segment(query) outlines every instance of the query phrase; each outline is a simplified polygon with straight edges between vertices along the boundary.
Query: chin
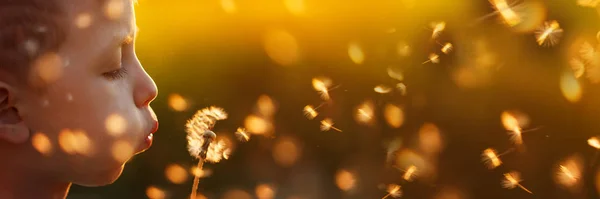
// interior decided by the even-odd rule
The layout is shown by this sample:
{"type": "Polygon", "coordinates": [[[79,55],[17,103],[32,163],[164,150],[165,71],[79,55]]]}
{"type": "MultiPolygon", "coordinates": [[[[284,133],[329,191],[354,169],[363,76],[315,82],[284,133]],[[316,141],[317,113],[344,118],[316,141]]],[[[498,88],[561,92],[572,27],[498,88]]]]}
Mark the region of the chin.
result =
{"type": "Polygon", "coordinates": [[[124,167],[124,165],[120,165],[120,166],[115,168],[102,171],[90,172],[86,175],[80,175],[78,179],[73,181],[73,183],[81,186],[92,187],[96,187],[101,186],[108,185],[113,183],[120,177],[124,167]]]}

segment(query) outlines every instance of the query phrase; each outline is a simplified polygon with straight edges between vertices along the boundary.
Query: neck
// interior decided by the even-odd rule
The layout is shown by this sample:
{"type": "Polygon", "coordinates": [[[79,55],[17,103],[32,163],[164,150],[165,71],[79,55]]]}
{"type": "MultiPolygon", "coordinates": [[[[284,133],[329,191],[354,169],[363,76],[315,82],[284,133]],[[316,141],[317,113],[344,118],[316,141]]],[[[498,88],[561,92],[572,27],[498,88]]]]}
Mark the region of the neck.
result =
{"type": "Polygon", "coordinates": [[[37,171],[28,171],[22,168],[24,167],[17,168],[8,164],[0,164],[0,198],[13,199],[62,199],[66,198],[67,193],[72,183],[59,181],[55,178],[49,178],[37,171]]]}

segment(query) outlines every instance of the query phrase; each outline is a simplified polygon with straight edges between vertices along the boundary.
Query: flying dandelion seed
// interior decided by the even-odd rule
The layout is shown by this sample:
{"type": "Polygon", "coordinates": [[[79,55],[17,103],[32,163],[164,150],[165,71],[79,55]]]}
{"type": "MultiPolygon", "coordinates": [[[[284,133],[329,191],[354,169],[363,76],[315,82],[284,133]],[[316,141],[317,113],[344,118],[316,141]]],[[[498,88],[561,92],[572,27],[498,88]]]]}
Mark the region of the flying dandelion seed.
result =
{"type": "MultiPolygon", "coordinates": [[[[216,134],[211,130],[218,120],[223,120],[227,118],[227,113],[222,108],[216,107],[210,107],[199,110],[186,124],[186,128],[188,144],[188,150],[190,155],[200,160],[197,166],[201,171],[204,161],[216,163],[220,161],[223,156],[223,152],[226,148],[225,144],[221,141],[214,144],[210,144],[216,139],[216,134]]],[[[190,198],[196,198],[196,192],[199,180],[199,178],[195,177],[190,198]]]]}
{"type": "Polygon", "coordinates": [[[303,110],[304,114],[307,118],[311,120],[315,118],[317,115],[318,117],[318,113],[315,108],[312,107],[314,106],[308,105],[306,106],[305,106],[303,110]]]}
{"type": "Polygon", "coordinates": [[[557,171],[555,178],[556,182],[561,185],[568,188],[573,187],[577,185],[581,178],[581,170],[580,166],[576,160],[575,159],[571,159],[564,162],[558,166],[557,171]]]}
{"type": "Polygon", "coordinates": [[[600,2],[600,0],[577,0],[577,3],[579,6],[586,7],[596,8],[597,6],[600,2]]]}
{"type": "Polygon", "coordinates": [[[558,22],[556,21],[551,21],[549,22],[545,22],[544,25],[539,28],[538,29],[535,33],[536,40],[539,46],[553,46],[557,44],[561,35],[563,31],[560,27],[558,22]]]}
{"type": "Polygon", "coordinates": [[[323,100],[328,100],[330,99],[329,92],[329,87],[330,87],[332,83],[331,79],[323,77],[319,77],[321,78],[313,78],[312,81],[313,88],[318,92],[323,100]]]}
{"type": "Polygon", "coordinates": [[[415,175],[416,170],[417,172],[417,167],[413,165],[412,165],[408,167],[403,175],[403,180],[411,182],[415,175]]]}
{"type": "Polygon", "coordinates": [[[404,80],[404,76],[403,73],[400,72],[395,70],[391,67],[388,67],[387,69],[387,73],[390,78],[400,81],[403,81],[404,80]]]}
{"type": "Polygon", "coordinates": [[[250,137],[251,136],[247,133],[245,128],[238,128],[236,132],[235,133],[236,136],[239,141],[245,142],[249,141],[250,137]]]}
{"type": "Polygon", "coordinates": [[[585,63],[579,59],[575,58],[569,62],[572,70],[575,77],[576,78],[581,78],[585,73],[585,63]]]}
{"type": "Polygon", "coordinates": [[[397,44],[397,48],[396,50],[399,56],[406,57],[410,55],[411,53],[411,47],[407,44],[404,42],[400,42],[397,44]]]}
{"type": "Polygon", "coordinates": [[[396,184],[391,184],[387,186],[387,190],[388,194],[381,198],[384,199],[385,199],[389,197],[398,198],[402,196],[402,193],[401,186],[396,184]]]}
{"type": "Polygon", "coordinates": [[[482,154],[482,158],[484,162],[489,169],[493,169],[501,165],[502,163],[502,162],[494,149],[488,148],[489,149],[485,149],[482,154]]]}
{"type": "Polygon", "coordinates": [[[521,18],[508,4],[506,0],[490,0],[490,2],[494,7],[500,14],[501,17],[506,24],[512,27],[517,25],[517,24],[521,23],[522,19],[521,18]]]}
{"type": "Polygon", "coordinates": [[[365,58],[364,52],[359,44],[355,42],[351,42],[348,47],[348,54],[350,58],[354,63],[359,65],[363,63],[365,58]]]}
{"type": "Polygon", "coordinates": [[[522,115],[515,115],[518,113],[514,112],[504,111],[501,116],[501,119],[503,124],[505,128],[508,132],[510,136],[511,141],[517,145],[519,145],[523,144],[522,135],[523,131],[521,127],[525,125],[525,119],[522,119],[526,116],[522,115]],[[520,122],[519,119],[522,121],[524,122],[520,122]],[[521,118],[516,118],[519,116],[521,118]]]}
{"type": "Polygon", "coordinates": [[[433,30],[432,35],[432,39],[436,39],[441,33],[445,29],[446,25],[446,23],[444,22],[432,22],[430,25],[433,30]]]}
{"type": "Polygon", "coordinates": [[[385,85],[376,85],[378,86],[374,87],[374,91],[381,94],[386,94],[391,92],[392,90],[392,88],[385,85]]]}
{"type": "Polygon", "coordinates": [[[449,54],[453,49],[453,45],[450,43],[445,43],[442,48],[441,51],[445,54],[449,54]]]}
{"type": "Polygon", "coordinates": [[[374,104],[372,101],[368,100],[358,106],[355,113],[355,119],[359,124],[363,124],[367,125],[372,124],[374,117],[374,104]]]}
{"type": "Polygon", "coordinates": [[[435,64],[439,63],[440,59],[439,61],[439,55],[435,54],[436,53],[432,53],[429,55],[429,59],[421,64],[425,64],[430,62],[435,64]]]}
{"type": "Polygon", "coordinates": [[[330,118],[327,118],[321,121],[321,125],[320,127],[321,131],[328,131],[332,129],[339,132],[341,132],[343,131],[333,126],[334,123],[333,122],[330,118]]]}
{"type": "Polygon", "coordinates": [[[504,180],[502,182],[502,186],[505,188],[509,189],[513,189],[516,187],[518,187],[527,192],[531,194],[533,194],[533,193],[519,183],[523,180],[520,178],[520,174],[518,172],[512,171],[513,172],[505,173],[504,176],[505,177],[504,180]]]}
{"type": "Polygon", "coordinates": [[[396,85],[396,89],[400,92],[402,96],[406,96],[407,92],[407,88],[405,84],[403,83],[399,83],[396,85]]]}
{"type": "Polygon", "coordinates": [[[600,138],[596,137],[592,137],[587,140],[588,145],[596,149],[600,150],[600,138]]]}
{"type": "Polygon", "coordinates": [[[386,159],[386,163],[389,164],[393,162],[394,160],[396,152],[402,147],[402,139],[400,138],[396,138],[390,142],[387,147],[386,159]]]}
{"type": "Polygon", "coordinates": [[[594,62],[595,58],[596,60],[598,56],[598,52],[589,42],[585,41],[586,42],[583,42],[579,48],[579,53],[583,59],[587,61],[588,62],[594,62]]]}

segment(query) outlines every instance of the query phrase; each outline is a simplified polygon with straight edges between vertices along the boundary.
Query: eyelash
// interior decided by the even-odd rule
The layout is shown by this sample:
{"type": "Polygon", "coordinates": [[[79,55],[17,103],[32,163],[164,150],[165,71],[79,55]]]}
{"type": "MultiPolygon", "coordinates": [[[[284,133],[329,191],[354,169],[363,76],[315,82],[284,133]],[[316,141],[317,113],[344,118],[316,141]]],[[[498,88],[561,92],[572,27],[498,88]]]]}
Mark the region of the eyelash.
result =
{"type": "Polygon", "coordinates": [[[119,68],[119,69],[104,73],[103,74],[104,77],[110,80],[114,80],[121,79],[125,77],[127,73],[127,70],[123,67],[119,68]]]}

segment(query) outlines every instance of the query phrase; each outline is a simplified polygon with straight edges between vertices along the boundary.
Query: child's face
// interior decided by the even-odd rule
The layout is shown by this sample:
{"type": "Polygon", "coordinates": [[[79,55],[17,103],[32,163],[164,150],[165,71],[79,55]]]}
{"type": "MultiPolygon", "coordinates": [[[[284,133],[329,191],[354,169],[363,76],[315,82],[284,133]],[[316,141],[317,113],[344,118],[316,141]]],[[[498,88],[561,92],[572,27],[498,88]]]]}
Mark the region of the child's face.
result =
{"type": "MultiPolygon", "coordinates": [[[[51,142],[52,152],[44,155],[34,149],[35,141],[29,147],[28,154],[23,154],[27,162],[21,163],[33,171],[40,171],[63,180],[89,186],[108,184],[117,179],[121,172],[125,161],[135,154],[148,148],[151,143],[151,134],[157,127],[157,121],[149,104],[157,96],[157,89],[153,81],[143,69],[134,51],[134,40],[136,29],[132,0],[107,0],[103,4],[96,0],[61,0],[68,16],[67,39],[57,53],[64,67],[43,66],[47,69],[36,70],[35,66],[31,69],[32,85],[42,82],[44,86],[40,89],[31,85],[24,85],[16,89],[16,106],[22,119],[32,133],[40,132],[48,136],[51,142]],[[86,148],[85,139],[77,138],[82,136],[65,133],[67,129],[72,131],[85,133],[89,141],[89,148],[86,148]],[[89,27],[85,20],[89,20],[89,27]]],[[[44,64],[52,64],[55,59],[37,59],[44,64]]]]}

